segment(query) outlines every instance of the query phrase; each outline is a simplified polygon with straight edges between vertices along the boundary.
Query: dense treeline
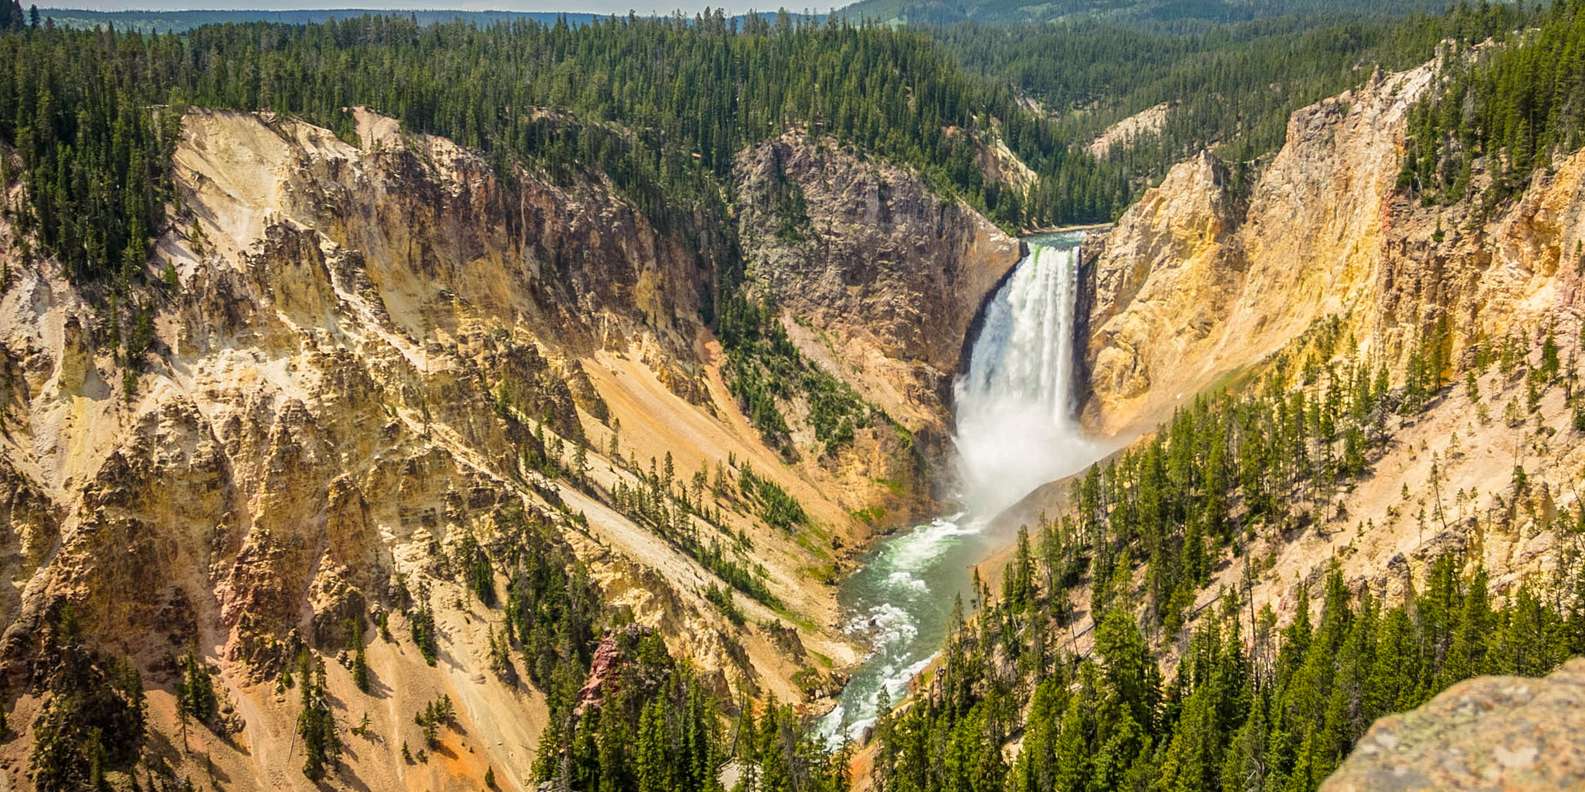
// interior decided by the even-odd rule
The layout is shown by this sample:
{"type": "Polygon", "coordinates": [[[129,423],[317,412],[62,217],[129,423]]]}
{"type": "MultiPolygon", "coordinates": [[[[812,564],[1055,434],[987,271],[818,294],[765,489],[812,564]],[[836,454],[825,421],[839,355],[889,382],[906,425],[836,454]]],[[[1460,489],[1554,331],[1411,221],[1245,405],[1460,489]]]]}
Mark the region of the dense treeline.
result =
{"type": "Polygon", "coordinates": [[[376,14],[408,17],[424,24],[442,22],[465,21],[483,25],[515,21],[535,21],[551,25],[563,18],[569,24],[584,24],[598,19],[600,15],[581,13],[503,11],[468,11],[452,9],[323,9],[311,8],[287,10],[245,9],[196,9],[172,11],[147,10],[99,11],[90,9],[53,7],[40,15],[45,23],[77,28],[113,27],[119,30],[136,30],[144,32],[181,32],[208,25],[265,22],[283,24],[312,24],[376,14]]]}
{"type": "MultiPolygon", "coordinates": [[[[1142,633],[1124,609],[1109,610],[1094,630],[1092,654],[1074,655],[1042,589],[1005,599],[956,632],[934,681],[933,692],[897,714],[882,714],[876,728],[879,790],[1083,790],[1088,789],[1313,790],[1340,762],[1376,717],[1418,706],[1454,682],[1484,673],[1538,675],[1585,649],[1585,609],[1576,554],[1567,576],[1544,588],[1524,584],[1499,611],[1480,568],[1460,575],[1458,559],[1445,555],[1432,566],[1422,586],[1392,604],[1368,590],[1351,592],[1335,568],[1327,578],[1318,616],[1303,606],[1293,622],[1279,629],[1269,608],[1253,616],[1239,596],[1229,595],[1203,619],[1186,646],[1172,683],[1164,684],[1142,633]],[[1015,761],[1004,760],[1001,745],[1019,733],[1023,741],[1015,761]]],[[[1585,534],[1580,515],[1566,515],[1565,526],[1577,548],[1585,534]]],[[[1039,563],[1025,554],[1015,562],[1036,569],[1039,563]]]]}
{"type": "Polygon", "coordinates": [[[7,72],[0,80],[0,141],[13,148],[20,158],[29,211],[11,207],[24,233],[31,232],[81,280],[124,276],[143,267],[150,237],[160,231],[165,203],[169,200],[169,159],[175,136],[173,115],[152,113],[144,84],[152,79],[139,42],[125,37],[66,41],[72,35],[31,28],[27,32],[0,35],[0,48],[7,72]]]}
{"type": "Polygon", "coordinates": [[[948,26],[931,32],[969,68],[991,79],[1007,81],[1048,109],[1059,122],[1060,136],[1077,141],[1091,141],[1115,122],[1151,107],[1168,106],[1160,132],[1141,136],[1128,146],[1115,148],[1107,159],[1131,176],[1131,187],[1162,177],[1168,167],[1204,147],[1215,147],[1222,158],[1235,162],[1255,160],[1283,144],[1288,117],[1296,109],[1361,83],[1376,66],[1392,72],[1430,60],[1439,41],[1479,39],[1521,26],[1526,15],[1511,5],[1498,4],[1472,7],[1461,4],[1442,16],[1382,17],[1335,11],[1179,32],[1090,21],[1039,27],[948,26]]]}
{"type": "Polygon", "coordinates": [[[632,628],[614,633],[602,651],[622,661],[605,670],[598,689],[579,706],[577,686],[555,703],[534,771],[541,780],[554,781],[560,789],[597,790],[702,790],[715,788],[715,765],[721,754],[720,726],[714,703],[689,670],[674,663],[658,635],[632,628]]]}
{"type": "MultiPolygon", "coordinates": [[[[1172,633],[1183,623],[1186,609],[1224,550],[1251,539],[1256,532],[1283,533],[1331,516],[1333,497],[1369,469],[1369,460],[1387,437],[1389,415],[1408,397],[1389,390],[1386,367],[1353,360],[1326,363],[1341,340],[1339,324],[1328,320],[1310,332],[1303,342],[1308,352],[1278,357],[1267,374],[1238,393],[1200,399],[1176,413],[1158,434],[1108,464],[1093,467],[1074,487],[1074,508],[1057,521],[1044,548],[1055,584],[1070,585],[1087,578],[1093,581],[1092,606],[1098,613],[1131,591],[1136,564],[1144,564],[1145,623],[1172,633]]],[[[1427,349],[1443,350],[1440,342],[1427,349]]]]}
{"type": "Polygon", "coordinates": [[[898,19],[913,24],[942,24],[972,21],[990,24],[1085,21],[1103,19],[1137,29],[1166,30],[1197,30],[1216,25],[1287,16],[1347,13],[1364,16],[1388,16],[1441,11],[1447,4],[1441,0],[1266,0],[1256,3],[1237,0],[1061,0],[1031,5],[1017,0],[862,0],[839,12],[848,17],[882,20],[898,19]]]}
{"type": "Polygon", "coordinates": [[[744,701],[727,730],[718,699],[694,671],[671,658],[659,636],[650,631],[628,628],[613,631],[601,645],[601,656],[609,660],[571,708],[554,707],[534,768],[536,777],[555,788],[604,792],[721,792],[721,769],[729,762],[737,762],[738,783],[733,788],[747,792],[790,790],[837,792],[846,789],[846,754],[825,752],[803,729],[793,710],[770,701],[761,711],[744,701]]]}
{"type": "Polygon", "coordinates": [[[960,195],[1009,225],[1107,217],[1125,198],[1120,180],[1096,176],[1098,165],[1070,152],[1053,125],[1018,105],[1012,92],[966,73],[925,35],[881,28],[746,18],[741,27],[714,13],[693,19],[613,19],[576,27],[522,22],[481,28],[465,22],[422,26],[406,18],[372,17],[302,26],[251,24],[203,27],[179,35],[31,28],[0,36],[0,141],[17,151],[30,205],[17,214],[84,279],[104,279],[141,264],[149,238],[160,230],[169,192],[168,160],[178,114],[157,109],[187,105],[290,112],[349,134],[344,107],[363,103],[400,119],[409,129],[440,134],[485,152],[503,167],[527,162],[557,173],[581,168],[605,171],[642,209],[663,217],[684,217],[719,200],[734,154],[743,146],[798,124],[916,167],[938,188],[960,195]],[[976,159],[979,143],[998,133],[1040,174],[1065,186],[1032,203],[984,178],[976,159]],[[535,111],[541,106],[572,112],[586,123],[570,126],[535,111]]]}
{"type": "MultiPolygon", "coordinates": [[[[743,146],[801,124],[918,168],[937,189],[960,195],[1009,227],[1110,218],[1141,185],[1201,146],[1217,145],[1228,160],[1249,160],[1280,145],[1290,110],[1362,80],[1373,64],[1397,69],[1426,59],[1439,39],[1477,40],[1521,26],[1526,16],[1508,4],[1481,5],[1437,17],[1392,17],[1316,13],[1184,31],[1083,21],[1038,28],[945,27],[923,33],[781,18],[611,19],[584,24],[424,24],[389,15],[298,26],[257,23],[201,27],[178,35],[33,28],[8,11],[0,44],[0,142],[15,148],[27,193],[20,221],[86,281],[135,273],[170,201],[168,161],[181,105],[287,111],[350,134],[344,107],[362,103],[399,118],[411,129],[445,135],[488,153],[509,174],[514,163],[528,163],[560,176],[576,170],[602,170],[638,205],[662,221],[686,224],[701,211],[718,218],[732,157],[743,146]],[[1121,117],[1164,103],[1170,107],[1163,130],[1098,162],[1075,149],[1121,117]],[[1041,178],[1028,195],[986,179],[977,157],[981,144],[999,135],[1041,178]],[[582,123],[534,110],[543,106],[573,113],[582,123]]],[[[1420,114],[1422,151],[1413,170],[1421,182],[1454,181],[1468,159],[1493,141],[1512,150],[1508,171],[1522,177],[1538,150],[1571,143],[1572,3],[1553,11],[1533,47],[1497,49],[1460,75],[1446,102],[1420,114]],[[1464,133],[1445,124],[1467,94],[1476,107],[1464,133]]]]}
{"type": "MultiPolygon", "coordinates": [[[[1261,538],[1278,543],[1343,518],[1334,496],[1367,471],[1392,432],[1461,380],[1481,422],[1491,421],[1480,380],[1514,384],[1502,421],[1524,427],[1546,393],[1558,388],[1576,414],[1585,400],[1576,387],[1578,347],[1566,358],[1550,328],[1497,338],[1469,337],[1456,361],[1451,353],[1454,328],[1432,321],[1406,352],[1402,373],[1392,375],[1383,364],[1338,359],[1343,328],[1323,321],[1255,381],[1182,410],[1155,437],[1077,481],[1068,512],[1044,524],[1037,539],[1022,531],[998,600],[956,631],[939,671],[907,710],[880,721],[878,767],[884,790],[1315,789],[1377,716],[1418,705],[1453,682],[1482,673],[1539,674],[1585,649],[1585,503],[1570,511],[1535,505],[1552,501],[1518,466],[1498,505],[1478,518],[1486,531],[1512,531],[1528,519],[1560,537],[1561,561],[1554,579],[1524,582],[1500,610],[1480,569],[1450,555],[1434,562],[1418,589],[1391,603],[1369,589],[1350,592],[1335,568],[1328,578],[1317,622],[1306,610],[1280,631],[1272,612],[1253,613],[1248,591],[1261,569],[1251,550],[1261,538]],[[1230,556],[1239,586],[1191,612],[1215,565],[1230,556]],[[1180,641],[1180,664],[1170,685],[1160,679],[1155,651],[1180,641]],[[1069,591],[1087,584],[1089,620],[1083,619],[1069,591]],[[1021,735],[1017,761],[1004,761],[1001,746],[1021,735]],[[1184,628],[1196,614],[1198,627],[1185,639],[1184,628]],[[1081,650],[1081,637],[1093,643],[1093,658],[1081,650]]],[[[1445,527],[1459,494],[1444,492],[1438,466],[1433,464],[1417,513],[1393,517],[1445,527]]],[[[976,603],[989,604],[990,592],[977,583],[976,603]]]]}
{"type": "Polygon", "coordinates": [[[1556,154],[1576,151],[1585,138],[1585,2],[1560,0],[1538,17],[1534,26],[1515,36],[1487,30],[1461,36],[1447,58],[1436,90],[1415,106],[1410,117],[1409,148],[1400,177],[1400,185],[1433,202],[1452,202],[1464,197],[1477,173],[1489,178],[1488,205],[1522,189],[1536,169],[1546,167],[1556,154]],[[1468,46],[1484,42],[1486,34],[1496,36],[1492,45],[1471,51],[1468,46]]]}

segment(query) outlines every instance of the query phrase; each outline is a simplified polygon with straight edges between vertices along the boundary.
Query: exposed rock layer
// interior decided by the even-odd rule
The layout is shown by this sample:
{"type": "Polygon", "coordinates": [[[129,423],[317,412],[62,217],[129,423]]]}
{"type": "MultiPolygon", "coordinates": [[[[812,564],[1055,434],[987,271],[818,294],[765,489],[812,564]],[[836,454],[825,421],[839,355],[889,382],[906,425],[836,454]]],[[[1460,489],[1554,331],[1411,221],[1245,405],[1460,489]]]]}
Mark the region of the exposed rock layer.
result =
{"type": "Polygon", "coordinates": [[[814,139],[793,132],[742,152],[735,169],[740,195],[740,227],[752,282],[784,312],[791,337],[808,356],[828,363],[866,397],[912,431],[927,428],[943,436],[949,412],[950,386],[972,322],[988,295],[1021,258],[1023,246],[967,207],[932,194],[916,176],[896,167],[866,159],[828,139],[814,139]],[[772,195],[779,186],[796,192],[803,216],[789,218],[772,195]]]}
{"type": "Polygon", "coordinates": [[[1488,218],[1470,200],[1449,206],[1424,206],[1397,187],[1407,109],[1432,86],[1435,63],[1399,74],[1374,76],[1365,86],[1295,112],[1288,126],[1287,143],[1244,192],[1207,153],[1180,164],[1124,214],[1111,231],[1087,245],[1086,286],[1090,291],[1088,366],[1092,384],[1086,416],[1091,425],[1108,432],[1152,420],[1208,385],[1281,349],[1322,318],[1341,318],[1357,352],[1392,368],[1401,364],[1415,342],[1441,318],[1448,318],[1456,356],[1474,338],[1499,336],[1511,328],[1537,325],[1549,316],[1572,317],[1578,310],[1579,272],[1560,265],[1581,240],[1580,214],[1585,210],[1585,162],[1578,153],[1540,171],[1522,197],[1488,218]]]}
{"type": "MultiPolygon", "coordinates": [[[[170,285],[145,292],[133,315],[148,315],[153,340],[140,360],[122,360],[107,312],[69,282],[51,260],[13,268],[0,302],[0,567],[11,585],[0,587],[1,665],[13,683],[25,678],[40,620],[67,602],[92,640],[146,669],[154,728],[176,735],[169,657],[192,649],[208,661],[242,732],[230,742],[194,734],[204,756],[239,789],[307,788],[292,752],[294,708],[268,682],[303,642],[333,657],[353,643],[364,620],[385,612],[396,642],[370,641],[376,696],[357,692],[344,665],[330,662],[330,688],[354,723],[366,709],[378,741],[356,744],[345,771],[369,788],[479,789],[487,767],[504,788],[525,788],[545,710],[540,693],[491,672],[491,645],[501,617],[466,593],[452,557],[465,540],[493,548],[522,541],[525,525],[546,528],[582,560],[612,607],[626,608],[719,686],[791,700],[832,683],[810,665],[852,662],[858,651],[836,629],[831,543],[861,529],[849,515],[885,489],[877,480],[890,461],[848,454],[838,470],[786,463],[739,414],[720,373],[720,350],[700,319],[723,263],[706,227],[689,236],[651,221],[603,178],[518,172],[503,180],[480,156],[443,139],[403,133],[392,120],[358,110],[356,146],[318,127],[268,114],[190,113],[174,161],[179,205],[150,272],[170,285]],[[769,528],[748,505],[726,506],[723,545],[747,542],[781,613],[739,596],[748,624],[735,626],[703,594],[718,579],[686,551],[618,512],[610,493],[662,458],[684,479],[732,459],[787,489],[814,517],[804,535],[769,528]],[[446,761],[410,766],[399,757],[415,711],[442,693],[458,704],[458,729],[443,738],[446,761]],[[426,665],[407,639],[406,608],[428,601],[440,633],[438,664],[426,665]],[[577,444],[588,443],[589,485],[576,488],[535,460],[570,457],[577,444]]],[[[1017,247],[970,211],[935,199],[906,173],[825,150],[799,159],[800,174],[834,169],[853,217],[821,238],[847,262],[867,260],[866,245],[883,246],[880,268],[832,275],[868,288],[843,305],[859,313],[826,329],[868,349],[871,367],[833,370],[860,388],[896,388],[917,426],[945,421],[934,375],[951,370],[968,318],[1017,247]],[[938,256],[914,272],[905,237],[929,227],[938,256]],[[874,237],[867,212],[893,215],[891,230],[874,237]],[[911,301],[922,294],[953,310],[928,315],[911,301]],[[922,285],[906,276],[936,270],[922,285]]],[[[23,729],[39,703],[25,696],[8,722],[23,729]]],[[[0,223],[0,252],[17,250],[14,228],[0,223]]],[[[16,767],[28,744],[18,739],[0,751],[16,767]]]]}

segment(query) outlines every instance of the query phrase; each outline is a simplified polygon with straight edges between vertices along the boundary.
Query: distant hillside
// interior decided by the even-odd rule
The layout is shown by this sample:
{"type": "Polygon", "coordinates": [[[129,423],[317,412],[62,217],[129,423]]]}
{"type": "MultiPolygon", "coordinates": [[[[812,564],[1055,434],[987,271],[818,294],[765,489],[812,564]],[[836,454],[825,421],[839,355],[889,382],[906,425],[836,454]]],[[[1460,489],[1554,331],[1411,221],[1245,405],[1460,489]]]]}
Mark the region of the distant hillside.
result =
{"type": "MultiPolygon", "coordinates": [[[[113,25],[116,29],[146,32],[185,32],[206,25],[251,23],[258,22],[304,25],[359,18],[368,15],[409,17],[424,26],[457,21],[483,26],[505,23],[530,21],[550,26],[559,21],[577,27],[608,16],[599,14],[557,11],[490,11],[379,9],[235,10],[111,11],[45,8],[40,10],[41,16],[63,26],[77,28],[100,28],[113,25]]],[[[772,22],[780,15],[776,12],[759,12],[738,15],[728,20],[740,24],[752,15],[772,22]]],[[[822,20],[824,15],[786,13],[788,20],[822,20]]]]}
{"type": "Polygon", "coordinates": [[[40,9],[41,15],[60,25],[82,28],[94,28],[112,25],[118,29],[151,32],[184,32],[203,25],[235,23],[264,22],[287,24],[312,24],[372,15],[391,15],[408,16],[423,24],[457,21],[467,21],[482,25],[527,20],[548,24],[564,19],[570,25],[583,25],[594,19],[598,15],[583,13],[438,10],[411,11],[407,10],[335,9],[307,10],[202,10],[168,11],[99,11],[79,9],[40,9]]]}
{"type": "Polygon", "coordinates": [[[936,24],[969,21],[992,23],[1046,22],[1064,20],[1100,20],[1135,23],[1150,26],[1235,22],[1294,15],[1337,14],[1392,15],[1444,11],[1450,4],[1442,0],[1285,0],[1258,2],[1251,0],[1052,0],[1048,2],[1024,2],[1020,0],[861,0],[841,10],[843,16],[895,23],[936,24]]]}

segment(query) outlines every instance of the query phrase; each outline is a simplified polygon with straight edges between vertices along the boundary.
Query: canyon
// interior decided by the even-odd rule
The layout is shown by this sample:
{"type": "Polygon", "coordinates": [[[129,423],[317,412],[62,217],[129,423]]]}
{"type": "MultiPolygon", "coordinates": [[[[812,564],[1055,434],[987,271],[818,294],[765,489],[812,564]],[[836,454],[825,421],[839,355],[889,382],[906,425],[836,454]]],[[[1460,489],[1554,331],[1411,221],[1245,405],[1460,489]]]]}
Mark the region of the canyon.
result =
{"type": "MultiPolygon", "coordinates": [[[[642,208],[607,176],[499,166],[451,139],[416,133],[367,108],[349,108],[350,135],[270,112],[183,111],[172,163],[176,198],[134,305],[96,311],[106,295],[69,278],[62,262],[31,252],[26,229],[0,221],[0,503],[6,533],[0,536],[0,676],[23,693],[6,718],[13,727],[35,721],[51,636],[75,630],[143,671],[156,756],[179,773],[237,789],[312,788],[299,770],[294,697],[278,681],[305,647],[328,657],[326,683],[343,719],[380,738],[349,741],[346,774],[372,789],[535,789],[532,762],[550,716],[543,690],[500,668],[500,614],[478,596],[478,558],[489,593],[509,583],[502,559],[542,556],[580,571],[619,620],[654,632],[724,700],[793,702],[809,717],[831,712],[871,651],[838,587],[892,540],[959,529],[959,510],[1002,533],[1061,511],[1069,475],[1210,395],[1232,391],[1272,371],[1366,363],[1400,388],[1405,370],[1431,343],[1450,362],[1509,348],[1523,362],[1580,352],[1585,154],[1561,156],[1503,206],[1422,203],[1399,188],[1408,110],[1436,84],[1436,62],[1403,73],[1373,73],[1360,87],[1294,113],[1281,150],[1248,170],[1205,150],[1178,164],[1110,225],[1076,240],[1020,239],[911,169],[800,127],[735,153],[728,210],[642,208]],[[174,695],[180,656],[195,656],[220,689],[226,730],[189,729],[174,695]],[[443,696],[457,712],[424,763],[408,759],[414,713],[443,696]],[[1034,341],[1008,341],[1027,294],[1062,295],[1034,341]],[[722,316],[747,304],[769,306],[755,346],[717,332],[722,316]],[[1039,372],[996,370],[988,357],[1007,344],[1040,344],[1039,372]],[[367,662],[378,697],[360,691],[353,664],[367,662]],[[431,658],[407,635],[438,634],[431,658]]],[[[1383,418],[1391,434],[1365,478],[1328,496],[1304,523],[1261,535],[1244,550],[1257,569],[1222,558],[1179,633],[1150,636],[1172,663],[1200,614],[1233,589],[1291,623],[1333,567],[1355,588],[1401,595],[1448,549],[1478,558],[1499,598],[1553,572],[1577,539],[1560,531],[1558,515],[1581,507],[1575,486],[1585,450],[1562,387],[1529,395],[1524,377],[1487,366],[1412,415],[1383,418]]],[[[1027,169],[997,140],[983,152],[990,178],[1028,193],[1027,169]]],[[[32,745],[26,737],[0,745],[0,769],[21,784],[32,745]]],[[[897,694],[929,658],[914,647],[877,685],[897,694]]],[[[602,641],[579,702],[597,698],[617,650],[602,641]]],[[[957,576],[980,562],[990,578],[1005,559],[980,546],[950,559],[957,576]]],[[[577,135],[600,125],[534,108],[534,120],[577,135]]],[[[1150,133],[1154,116],[1135,122],[1119,141],[1150,133]]],[[[863,718],[833,726],[862,738],[863,718]]]]}

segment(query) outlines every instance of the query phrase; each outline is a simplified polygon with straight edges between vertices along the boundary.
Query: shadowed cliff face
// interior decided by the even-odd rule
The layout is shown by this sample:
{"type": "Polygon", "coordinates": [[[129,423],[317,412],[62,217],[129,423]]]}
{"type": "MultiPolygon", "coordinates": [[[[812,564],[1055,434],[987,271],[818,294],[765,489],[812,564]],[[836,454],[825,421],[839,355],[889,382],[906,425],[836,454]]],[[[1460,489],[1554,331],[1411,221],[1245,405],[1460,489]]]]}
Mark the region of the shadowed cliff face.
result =
{"type": "Polygon", "coordinates": [[[737,161],[741,232],[753,287],[779,307],[794,339],[809,356],[829,361],[869,399],[911,430],[944,428],[950,421],[945,403],[972,320],[995,287],[1022,257],[1022,246],[972,210],[934,195],[912,173],[860,156],[829,139],[811,139],[792,133],[745,151],[737,161]],[[802,214],[777,197],[778,192],[797,195],[802,214]]]}
{"type": "Polygon", "coordinates": [[[958,370],[975,317],[1000,282],[1022,257],[1023,246],[966,206],[934,195],[914,174],[861,155],[828,139],[791,133],[741,152],[735,166],[739,227],[752,291],[776,307],[792,342],[806,356],[853,386],[860,395],[918,437],[929,460],[942,461],[950,431],[951,380],[958,370]]]}

